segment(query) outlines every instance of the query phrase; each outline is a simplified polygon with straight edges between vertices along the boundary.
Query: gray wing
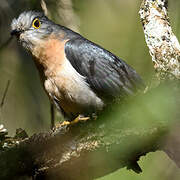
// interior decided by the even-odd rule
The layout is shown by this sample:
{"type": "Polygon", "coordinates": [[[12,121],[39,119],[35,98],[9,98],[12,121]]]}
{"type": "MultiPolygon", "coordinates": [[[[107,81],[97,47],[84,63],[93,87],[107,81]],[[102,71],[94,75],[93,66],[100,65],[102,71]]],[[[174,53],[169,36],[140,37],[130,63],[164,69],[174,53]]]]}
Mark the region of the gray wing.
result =
{"type": "Polygon", "coordinates": [[[82,37],[77,37],[79,38],[69,40],[65,46],[65,53],[67,58],[78,73],[85,77],[87,82],[93,91],[95,91],[97,95],[103,98],[107,99],[119,96],[120,97],[130,94],[134,94],[139,89],[144,87],[142,80],[135,70],[134,70],[122,60],[117,57],[110,52],[97,45],[82,37]]]}

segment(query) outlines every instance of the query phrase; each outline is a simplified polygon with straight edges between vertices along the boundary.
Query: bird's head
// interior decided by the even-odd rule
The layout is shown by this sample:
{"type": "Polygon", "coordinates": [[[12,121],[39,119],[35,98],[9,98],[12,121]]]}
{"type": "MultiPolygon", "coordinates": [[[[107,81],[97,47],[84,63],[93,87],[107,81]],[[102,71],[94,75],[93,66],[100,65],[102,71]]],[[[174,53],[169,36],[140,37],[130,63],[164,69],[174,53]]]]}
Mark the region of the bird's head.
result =
{"type": "Polygon", "coordinates": [[[40,43],[53,32],[54,23],[47,18],[43,13],[32,11],[28,11],[20,14],[18,18],[13,20],[11,24],[11,30],[12,28],[11,34],[12,36],[16,36],[20,43],[27,49],[31,51],[32,49],[40,43]]]}

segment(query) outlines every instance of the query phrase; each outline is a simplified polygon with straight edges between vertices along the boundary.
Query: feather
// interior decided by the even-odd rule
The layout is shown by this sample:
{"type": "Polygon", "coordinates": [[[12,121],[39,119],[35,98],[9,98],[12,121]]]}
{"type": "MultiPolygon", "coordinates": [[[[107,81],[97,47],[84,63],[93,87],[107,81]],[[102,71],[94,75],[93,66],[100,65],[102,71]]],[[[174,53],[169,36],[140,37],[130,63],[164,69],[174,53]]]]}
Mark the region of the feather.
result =
{"type": "Polygon", "coordinates": [[[143,82],[140,76],[136,72],[136,71],[115,55],[92,42],[82,37],[77,37],[66,42],[65,47],[65,53],[67,58],[78,73],[85,77],[87,82],[92,90],[96,92],[97,95],[105,99],[114,98],[118,96],[122,96],[136,93],[140,89],[144,88],[143,82]]]}

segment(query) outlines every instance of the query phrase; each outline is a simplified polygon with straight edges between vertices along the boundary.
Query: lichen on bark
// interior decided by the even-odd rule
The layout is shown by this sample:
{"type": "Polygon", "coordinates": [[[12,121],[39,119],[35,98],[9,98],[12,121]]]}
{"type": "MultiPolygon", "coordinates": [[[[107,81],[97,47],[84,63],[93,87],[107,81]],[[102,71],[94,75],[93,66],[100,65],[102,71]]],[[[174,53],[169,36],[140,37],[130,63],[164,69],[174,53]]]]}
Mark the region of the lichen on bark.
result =
{"type": "Polygon", "coordinates": [[[139,12],[143,26],[145,37],[146,42],[149,49],[150,55],[151,55],[155,70],[157,73],[157,75],[160,80],[171,79],[180,79],[180,46],[178,40],[174,34],[170,25],[170,23],[167,10],[167,5],[168,1],[166,0],[143,0],[141,7],[139,12]]]}

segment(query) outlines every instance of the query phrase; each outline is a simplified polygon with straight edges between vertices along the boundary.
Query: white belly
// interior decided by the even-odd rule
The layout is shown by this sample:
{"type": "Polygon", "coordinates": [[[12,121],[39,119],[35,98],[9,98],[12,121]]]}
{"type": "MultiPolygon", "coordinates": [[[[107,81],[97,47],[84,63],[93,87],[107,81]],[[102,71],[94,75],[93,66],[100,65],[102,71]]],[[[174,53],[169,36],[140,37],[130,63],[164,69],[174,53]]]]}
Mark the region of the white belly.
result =
{"type": "Polygon", "coordinates": [[[81,76],[72,66],[68,60],[65,61],[65,62],[56,75],[56,76],[51,77],[47,77],[47,79],[44,83],[45,89],[49,95],[53,102],[55,97],[57,99],[59,103],[57,104],[67,113],[77,114],[79,113],[83,114],[84,111],[94,112],[92,111],[96,110],[100,110],[103,108],[104,104],[100,98],[90,89],[88,85],[85,81],[84,77],[81,76]]]}

